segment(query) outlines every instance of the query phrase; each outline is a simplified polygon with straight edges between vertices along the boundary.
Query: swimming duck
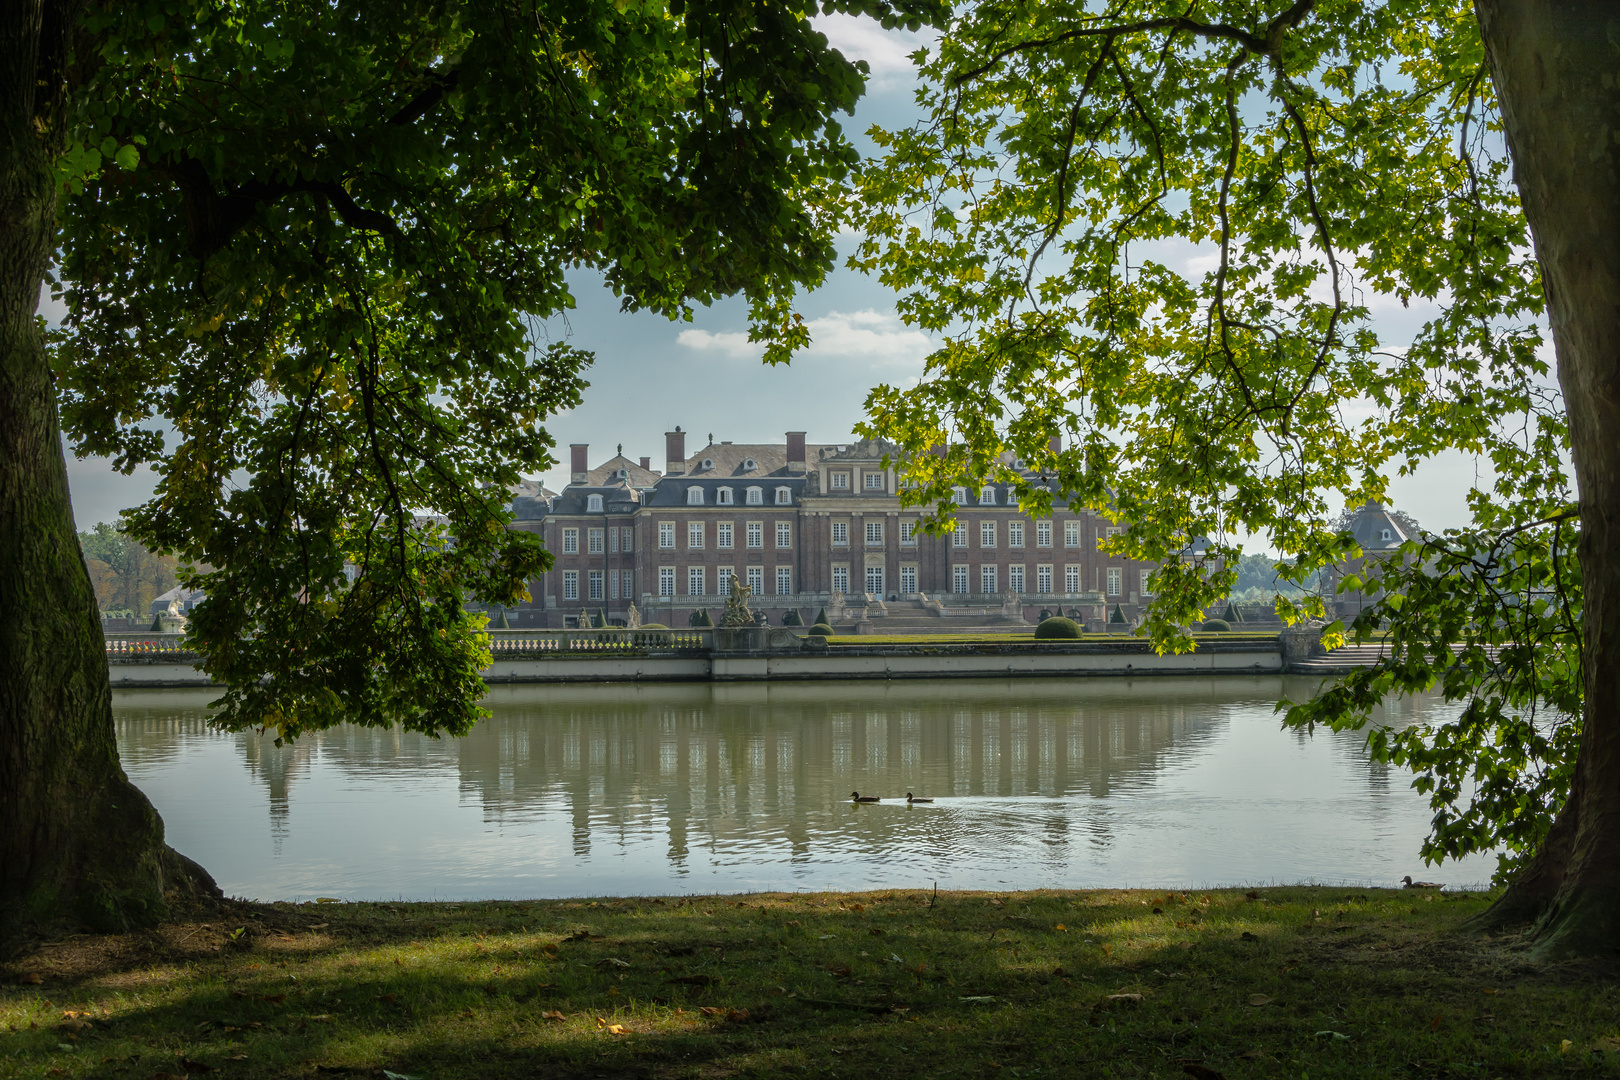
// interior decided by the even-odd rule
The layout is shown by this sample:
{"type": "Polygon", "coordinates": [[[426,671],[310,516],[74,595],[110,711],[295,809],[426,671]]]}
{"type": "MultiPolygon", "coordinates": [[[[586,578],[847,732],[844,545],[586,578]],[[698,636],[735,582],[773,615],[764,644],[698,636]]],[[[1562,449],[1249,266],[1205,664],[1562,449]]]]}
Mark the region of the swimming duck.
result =
{"type": "Polygon", "coordinates": [[[934,798],[929,798],[915,797],[911,792],[907,792],[906,797],[907,804],[914,803],[930,803],[934,802],[934,798]]]}
{"type": "Polygon", "coordinates": [[[852,792],[851,797],[852,801],[860,803],[874,803],[880,801],[882,797],[876,796],[862,796],[857,792],[852,792]]]}
{"type": "Polygon", "coordinates": [[[1444,888],[1442,884],[1438,883],[1419,881],[1414,881],[1409,874],[1403,878],[1403,887],[1409,889],[1439,889],[1444,888]]]}

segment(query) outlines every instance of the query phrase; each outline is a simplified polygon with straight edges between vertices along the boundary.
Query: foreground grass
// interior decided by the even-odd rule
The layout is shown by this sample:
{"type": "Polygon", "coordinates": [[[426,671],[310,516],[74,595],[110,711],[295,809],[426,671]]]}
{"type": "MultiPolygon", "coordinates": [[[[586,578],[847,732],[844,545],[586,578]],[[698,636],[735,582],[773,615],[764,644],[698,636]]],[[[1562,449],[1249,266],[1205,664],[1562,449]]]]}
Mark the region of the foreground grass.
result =
{"type": "Polygon", "coordinates": [[[1290,888],[1172,895],[1139,891],[924,894],[916,892],[465,904],[238,904],[143,935],[68,938],[38,946],[0,971],[0,1077],[369,1076],[458,1077],[1062,1077],[1508,1077],[1609,1073],[1620,1052],[1620,999],[1604,971],[1528,964],[1512,938],[1493,940],[1460,928],[1486,897],[1396,891],[1290,888]]]}

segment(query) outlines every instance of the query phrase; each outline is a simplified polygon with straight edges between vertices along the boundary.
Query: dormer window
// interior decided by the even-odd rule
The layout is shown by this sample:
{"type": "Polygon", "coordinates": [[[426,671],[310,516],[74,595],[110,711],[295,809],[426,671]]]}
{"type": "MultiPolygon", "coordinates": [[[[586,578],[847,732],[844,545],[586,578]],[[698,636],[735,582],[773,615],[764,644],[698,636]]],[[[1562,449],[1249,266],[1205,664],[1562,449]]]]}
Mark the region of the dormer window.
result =
{"type": "Polygon", "coordinates": [[[733,489],[729,487],[722,487],[718,489],[717,500],[717,505],[733,505],[733,489]]]}
{"type": "Polygon", "coordinates": [[[957,505],[966,505],[967,501],[967,488],[958,486],[952,488],[952,492],[953,502],[957,505]]]}
{"type": "Polygon", "coordinates": [[[749,458],[745,458],[742,464],[743,471],[748,472],[754,471],[757,467],[755,459],[749,458]]]}
{"type": "Polygon", "coordinates": [[[628,469],[621,467],[615,471],[614,478],[621,481],[626,480],[629,478],[628,469]]]}
{"type": "Polygon", "coordinates": [[[716,466],[713,458],[704,458],[700,464],[700,468],[704,470],[711,470],[716,466]]]}
{"type": "Polygon", "coordinates": [[[603,497],[598,494],[592,494],[587,497],[587,512],[598,513],[603,512],[603,497]]]}
{"type": "Polygon", "coordinates": [[[792,502],[791,489],[787,487],[777,487],[776,492],[775,505],[791,505],[792,502]]]}
{"type": "Polygon", "coordinates": [[[1392,534],[1390,529],[1383,529],[1381,532],[1381,540],[1387,542],[1392,539],[1392,534]]]}
{"type": "Polygon", "coordinates": [[[846,472],[834,472],[830,474],[830,488],[834,490],[848,490],[850,485],[850,474],[846,472]]]}
{"type": "Polygon", "coordinates": [[[763,505],[763,498],[762,489],[758,487],[750,487],[746,489],[746,504],[752,506],[763,505]]]}
{"type": "Polygon", "coordinates": [[[687,505],[695,505],[699,506],[704,505],[704,497],[702,488],[694,485],[687,488],[687,505]]]}
{"type": "Polygon", "coordinates": [[[980,490],[979,505],[996,505],[996,490],[992,487],[985,487],[980,490]]]}

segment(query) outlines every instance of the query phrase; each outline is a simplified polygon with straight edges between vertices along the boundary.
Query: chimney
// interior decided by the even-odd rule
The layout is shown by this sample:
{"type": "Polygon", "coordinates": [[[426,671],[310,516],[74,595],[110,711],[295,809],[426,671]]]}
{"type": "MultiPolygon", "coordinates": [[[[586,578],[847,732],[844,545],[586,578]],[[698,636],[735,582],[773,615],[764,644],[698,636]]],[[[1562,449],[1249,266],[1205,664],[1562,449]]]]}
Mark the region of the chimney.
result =
{"type": "Polygon", "coordinates": [[[678,424],[674,431],[666,433],[666,475],[682,475],[685,470],[685,434],[678,424]]]}
{"type": "Polygon", "coordinates": [[[588,456],[588,443],[574,443],[569,445],[571,450],[571,483],[582,484],[588,482],[589,477],[588,456]]]}
{"type": "Polygon", "coordinates": [[[1049,441],[1049,452],[1055,456],[1061,453],[1063,440],[1061,435],[1053,435],[1049,441]]]}
{"type": "Polygon", "coordinates": [[[646,456],[642,456],[639,460],[640,467],[645,471],[650,471],[650,457],[646,456]]]}
{"type": "Polygon", "coordinates": [[[786,435],[786,462],[789,473],[801,473],[806,471],[806,433],[802,431],[788,431],[786,435]]]}

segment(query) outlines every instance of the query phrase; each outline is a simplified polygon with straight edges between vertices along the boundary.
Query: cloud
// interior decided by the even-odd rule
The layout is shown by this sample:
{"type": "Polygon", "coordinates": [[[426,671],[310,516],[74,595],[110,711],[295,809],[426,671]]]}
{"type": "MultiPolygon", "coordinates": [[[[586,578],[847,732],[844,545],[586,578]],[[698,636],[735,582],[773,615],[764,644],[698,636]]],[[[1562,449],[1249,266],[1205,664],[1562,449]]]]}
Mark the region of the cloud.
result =
{"type": "MultiPolygon", "coordinates": [[[[826,359],[862,360],[868,368],[918,368],[937,345],[926,333],[906,326],[895,314],[867,309],[850,313],[831,311],[824,316],[808,320],[812,343],[803,355],[826,359]]],[[[727,358],[757,360],[764,352],[759,344],[748,342],[748,334],[740,332],[712,332],[700,329],[686,329],[678,335],[677,342],[686,348],[727,358]]]]}
{"type": "Polygon", "coordinates": [[[865,60],[869,65],[872,82],[881,84],[896,80],[911,81],[914,71],[910,54],[937,39],[937,32],[926,30],[915,33],[900,29],[884,30],[874,19],[841,13],[815,16],[813,26],[828,37],[830,44],[851,61],[865,60]]]}

